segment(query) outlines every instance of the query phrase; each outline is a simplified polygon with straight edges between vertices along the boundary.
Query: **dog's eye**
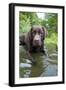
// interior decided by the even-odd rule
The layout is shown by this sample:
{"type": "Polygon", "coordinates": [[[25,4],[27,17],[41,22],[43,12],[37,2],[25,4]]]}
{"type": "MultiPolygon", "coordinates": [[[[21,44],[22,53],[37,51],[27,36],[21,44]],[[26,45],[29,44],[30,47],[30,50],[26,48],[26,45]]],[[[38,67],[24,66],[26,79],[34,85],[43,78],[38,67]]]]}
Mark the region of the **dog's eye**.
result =
{"type": "Polygon", "coordinates": [[[37,32],[40,34],[40,31],[37,32]]]}
{"type": "Polygon", "coordinates": [[[42,35],[43,34],[39,29],[38,34],[42,35]]]}
{"type": "Polygon", "coordinates": [[[32,32],[35,34],[36,34],[36,31],[32,32]]]}
{"type": "Polygon", "coordinates": [[[39,35],[41,33],[39,29],[38,32],[39,35]]]}

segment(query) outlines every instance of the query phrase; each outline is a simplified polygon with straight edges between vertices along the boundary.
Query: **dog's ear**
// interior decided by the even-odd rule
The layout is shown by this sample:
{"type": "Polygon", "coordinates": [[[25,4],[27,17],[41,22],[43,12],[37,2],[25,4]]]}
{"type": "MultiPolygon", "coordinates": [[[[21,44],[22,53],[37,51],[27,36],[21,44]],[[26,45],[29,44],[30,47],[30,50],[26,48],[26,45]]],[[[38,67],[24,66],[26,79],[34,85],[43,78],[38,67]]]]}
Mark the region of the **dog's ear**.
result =
{"type": "Polygon", "coordinates": [[[30,42],[32,39],[32,35],[33,25],[30,29],[29,33],[28,31],[28,35],[30,42]]]}
{"type": "Polygon", "coordinates": [[[31,36],[29,31],[26,35],[25,39],[26,45],[26,50],[29,51],[30,51],[30,45],[31,41],[30,40],[31,36]]]}
{"type": "Polygon", "coordinates": [[[31,47],[32,35],[32,26],[31,28],[27,34],[25,39],[26,43],[27,50],[30,51],[31,47]]]}
{"type": "Polygon", "coordinates": [[[46,28],[42,26],[43,32],[43,39],[45,39],[45,38],[48,34],[48,32],[46,28]]]}

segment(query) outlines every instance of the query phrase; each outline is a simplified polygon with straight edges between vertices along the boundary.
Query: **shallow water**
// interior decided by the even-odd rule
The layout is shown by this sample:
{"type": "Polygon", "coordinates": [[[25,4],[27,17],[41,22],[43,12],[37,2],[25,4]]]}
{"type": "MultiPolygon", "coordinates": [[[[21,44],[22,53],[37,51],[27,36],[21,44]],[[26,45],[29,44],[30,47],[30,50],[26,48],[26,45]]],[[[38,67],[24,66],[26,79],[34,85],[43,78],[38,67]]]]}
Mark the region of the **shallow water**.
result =
{"type": "Polygon", "coordinates": [[[51,53],[47,56],[46,56],[42,53],[33,53],[31,54],[33,58],[36,62],[35,66],[33,63],[32,65],[32,63],[28,57],[25,50],[21,45],[20,47],[20,55],[19,53],[20,61],[20,66],[19,64],[20,68],[19,66],[19,72],[20,78],[36,77],[40,77],[53,76],[57,76],[58,70],[58,64],[57,55],[57,51],[56,51],[52,53],[48,52],[51,53]]]}

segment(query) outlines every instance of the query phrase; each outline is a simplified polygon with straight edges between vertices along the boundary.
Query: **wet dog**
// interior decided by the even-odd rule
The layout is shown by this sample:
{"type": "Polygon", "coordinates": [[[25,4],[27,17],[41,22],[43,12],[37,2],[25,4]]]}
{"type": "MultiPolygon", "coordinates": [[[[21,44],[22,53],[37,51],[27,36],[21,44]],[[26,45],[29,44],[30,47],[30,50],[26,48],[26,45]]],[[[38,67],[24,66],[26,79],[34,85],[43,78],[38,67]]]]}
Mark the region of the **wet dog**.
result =
{"type": "Polygon", "coordinates": [[[25,35],[23,35],[19,37],[20,39],[20,45],[24,45],[27,53],[30,59],[34,62],[34,61],[31,56],[31,52],[41,52],[45,54],[44,46],[44,42],[46,35],[47,37],[47,32],[46,28],[38,25],[33,25],[35,26],[32,26],[29,32],[25,35]]]}

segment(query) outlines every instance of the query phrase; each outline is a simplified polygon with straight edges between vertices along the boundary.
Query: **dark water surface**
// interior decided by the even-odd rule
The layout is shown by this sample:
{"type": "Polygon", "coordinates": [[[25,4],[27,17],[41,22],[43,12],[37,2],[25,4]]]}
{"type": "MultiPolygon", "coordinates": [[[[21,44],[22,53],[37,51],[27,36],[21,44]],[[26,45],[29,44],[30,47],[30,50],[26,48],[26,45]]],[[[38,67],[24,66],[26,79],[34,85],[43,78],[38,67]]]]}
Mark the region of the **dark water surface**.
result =
{"type": "Polygon", "coordinates": [[[19,56],[20,60],[19,71],[20,78],[34,77],[42,77],[53,76],[57,76],[58,70],[58,65],[57,52],[56,50],[52,50],[54,51],[50,53],[50,52],[49,50],[49,55],[47,56],[43,55],[45,54],[39,53],[33,53],[31,54],[33,58],[36,62],[36,63],[34,66],[32,63],[28,58],[28,57],[25,50],[21,45],[19,48],[20,49],[19,53],[20,52],[19,56]]]}

